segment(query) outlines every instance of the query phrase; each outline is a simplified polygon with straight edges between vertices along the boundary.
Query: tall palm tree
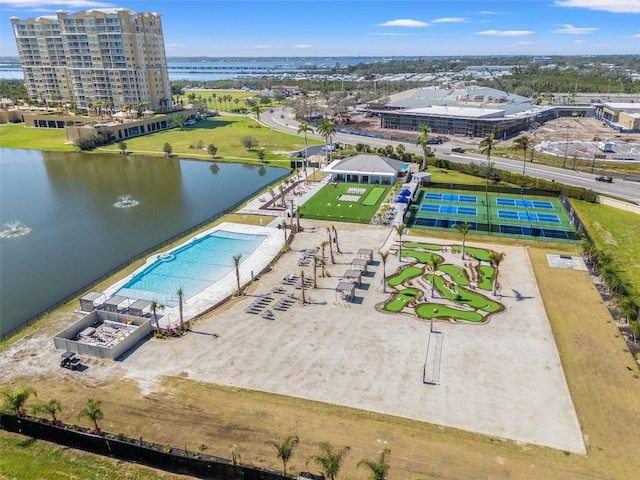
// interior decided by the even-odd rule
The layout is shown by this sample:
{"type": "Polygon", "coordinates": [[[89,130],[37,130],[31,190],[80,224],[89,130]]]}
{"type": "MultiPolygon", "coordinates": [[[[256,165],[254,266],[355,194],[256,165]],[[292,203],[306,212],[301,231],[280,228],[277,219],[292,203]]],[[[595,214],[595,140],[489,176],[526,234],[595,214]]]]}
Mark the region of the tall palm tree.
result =
{"type": "Polygon", "coordinates": [[[497,293],[498,283],[499,266],[506,254],[503,252],[499,253],[492,250],[489,254],[489,260],[491,264],[495,270],[494,274],[493,287],[493,294],[495,297],[497,293]]]}
{"type": "Polygon", "coordinates": [[[403,223],[401,224],[393,227],[395,231],[399,237],[399,248],[398,261],[401,261],[402,255],[402,236],[406,227],[407,226],[403,223]]]}
{"type": "Polygon", "coordinates": [[[332,243],[333,245],[332,238],[332,231],[330,227],[327,227],[329,249],[330,251],[330,258],[332,266],[334,264],[335,264],[334,256],[333,254],[333,250],[332,243]]]}
{"type": "Polygon", "coordinates": [[[487,185],[491,169],[491,155],[492,151],[495,147],[495,137],[493,131],[492,133],[487,134],[484,139],[480,142],[481,152],[487,156],[486,173],[487,185]]]}
{"type": "Polygon", "coordinates": [[[345,456],[350,449],[350,447],[346,446],[339,450],[334,447],[328,442],[321,442],[319,445],[321,452],[319,455],[314,455],[310,456],[307,462],[312,461],[316,463],[324,474],[327,477],[331,480],[335,480],[339,471],[345,456]]]}
{"type": "Polygon", "coordinates": [[[444,262],[443,258],[437,255],[432,254],[429,258],[428,264],[429,268],[432,273],[431,290],[431,297],[434,298],[436,272],[441,264],[444,262]]]}
{"type": "Polygon", "coordinates": [[[256,114],[257,122],[260,123],[260,119],[261,107],[259,104],[256,104],[251,107],[251,111],[256,114]]]}
{"type": "Polygon", "coordinates": [[[239,268],[241,261],[242,256],[243,255],[240,254],[233,256],[233,259],[236,277],[237,285],[237,296],[240,296],[242,292],[241,293],[240,276],[240,272],[239,268]]]}
{"type": "Polygon", "coordinates": [[[287,464],[299,442],[299,436],[290,434],[284,437],[280,437],[276,440],[269,441],[268,443],[273,446],[276,450],[277,454],[277,458],[281,460],[283,464],[283,476],[287,477],[287,472],[286,468],[287,464]]]}
{"type": "Polygon", "coordinates": [[[386,262],[390,252],[388,251],[386,252],[381,252],[379,253],[383,267],[383,293],[386,294],[386,262]]]}
{"type": "Polygon", "coordinates": [[[310,133],[314,133],[314,129],[305,122],[301,122],[297,131],[298,134],[302,133],[304,134],[305,148],[305,175],[306,173],[306,169],[308,166],[308,151],[307,153],[308,148],[307,135],[310,131],[310,133]]]}
{"type": "Polygon", "coordinates": [[[371,460],[366,458],[362,459],[358,462],[357,467],[363,466],[367,467],[371,471],[370,480],[386,480],[389,468],[389,464],[386,462],[386,458],[390,453],[390,449],[386,448],[380,453],[378,460],[371,460]]]}
{"type": "Polygon", "coordinates": [[[422,171],[427,169],[427,159],[429,148],[428,143],[429,134],[431,130],[431,127],[427,125],[420,125],[421,134],[417,137],[416,141],[416,145],[421,147],[423,154],[423,162],[421,167],[422,171]]]}
{"type": "Polygon", "coordinates": [[[463,222],[465,223],[458,223],[454,224],[454,228],[455,228],[462,234],[463,238],[462,244],[461,253],[462,260],[465,260],[465,248],[466,236],[471,228],[471,225],[467,222],[463,222]]]}
{"type": "Polygon", "coordinates": [[[528,149],[532,146],[533,140],[527,135],[523,135],[514,140],[513,144],[515,148],[523,151],[523,168],[522,175],[525,175],[526,162],[528,149]]]}
{"type": "Polygon", "coordinates": [[[26,388],[0,392],[5,399],[2,406],[3,410],[9,411],[17,415],[22,415],[24,406],[31,395],[38,396],[32,387],[26,387],[26,388]]]}
{"type": "Polygon", "coordinates": [[[328,163],[332,162],[331,161],[331,152],[332,148],[328,147],[336,130],[336,123],[329,120],[322,120],[319,127],[318,126],[317,131],[325,140],[325,146],[326,154],[328,159],[328,163]]]}
{"type": "Polygon", "coordinates": [[[313,257],[313,288],[316,289],[317,287],[317,268],[320,261],[319,257],[315,254],[313,257]]]}
{"type": "Polygon", "coordinates": [[[45,413],[51,416],[54,423],[58,423],[58,420],[56,416],[62,409],[61,403],[57,399],[52,399],[46,402],[39,402],[35,404],[32,408],[34,412],[41,413],[45,413]]]}
{"type": "Polygon", "coordinates": [[[321,259],[322,273],[322,277],[325,277],[326,273],[325,266],[326,266],[325,255],[325,248],[329,242],[325,241],[321,243],[321,249],[322,255],[321,259]]]}
{"type": "Polygon", "coordinates": [[[339,247],[338,236],[336,228],[332,224],[333,236],[336,247],[336,250],[338,254],[342,254],[342,253],[339,247]]]}
{"type": "Polygon", "coordinates": [[[300,301],[301,299],[301,305],[304,306],[306,302],[305,293],[305,283],[304,270],[301,270],[300,283],[301,281],[301,296],[300,301]]]}
{"type": "Polygon", "coordinates": [[[153,300],[150,305],[150,309],[153,315],[157,333],[159,334],[161,333],[160,329],[158,313],[157,314],[158,310],[164,310],[164,306],[158,303],[158,301],[154,300],[153,300]]]}
{"type": "Polygon", "coordinates": [[[183,309],[184,295],[184,291],[182,287],[180,287],[177,291],[178,300],[179,304],[180,329],[180,332],[184,330],[183,309]]]}
{"type": "Polygon", "coordinates": [[[98,424],[98,420],[102,420],[104,418],[104,414],[101,408],[101,401],[88,398],[86,407],[79,412],[78,418],[86,418],[90,420],[94,423],[96,430],[101,430],[98,424]]]}

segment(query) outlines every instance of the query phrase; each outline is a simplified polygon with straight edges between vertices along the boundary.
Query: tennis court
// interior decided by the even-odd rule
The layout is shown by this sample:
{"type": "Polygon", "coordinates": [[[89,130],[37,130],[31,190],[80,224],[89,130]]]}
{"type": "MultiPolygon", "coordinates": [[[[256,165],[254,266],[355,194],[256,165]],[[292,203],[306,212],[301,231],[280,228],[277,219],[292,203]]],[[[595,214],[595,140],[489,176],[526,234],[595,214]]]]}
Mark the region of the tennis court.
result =
{"type": "Polygon", "coordinates": [[[505,193],[489,192],[480,187],[481,191],[473,192],[464,191],[458,192],[450,188],[446,191],[441,191],[433,187],[426,187],[419,192],[406,217],[407,226],[417,228],[450,229],[459,224],[468,223],[474,233],[502,236],[535,237],[541,240],[577,242],[579,237],[559,199],[552,196],[546,197],[530,196],[521,190],[504,188],[505,193]]]}

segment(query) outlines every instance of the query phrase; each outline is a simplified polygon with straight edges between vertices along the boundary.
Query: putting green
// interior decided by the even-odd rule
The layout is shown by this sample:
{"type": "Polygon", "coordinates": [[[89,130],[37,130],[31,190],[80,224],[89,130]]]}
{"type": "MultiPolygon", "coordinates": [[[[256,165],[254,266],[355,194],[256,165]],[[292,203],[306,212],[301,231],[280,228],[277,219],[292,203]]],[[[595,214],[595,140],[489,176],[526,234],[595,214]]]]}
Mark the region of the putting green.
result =
{"type": "Polygon", "coordinates": [[[377,204],[380,198],[385,192],[387,188],[381,187],[374,187],[365,198],[362,204],[365,206],[373,206],[377,204]]]}
{"type": "MultiPolygon", "coordinates": [[[[451,284],[447,287],[443,278],[436,275],[435,280],[435,288],[447,299],[456,303],[467,305],[477,310],[481,310],[490,313],[494,313],[502,310],[503,306],[499,303],[495,302],[480,294],[472,292],[464,288],[454,284],[451,284]]],[[[431,281],[432,274],[429,274],[424,277],[431,281]]]]}
{"type": "Polygon", "coordinates": [[[385,311],[395,312],[399,312],[403,310],[407,303],[409,303],[417,299],[421,294],[420,290],[412,288],[408,288],[400,291],[395,294],[392,300],[391,300],[382,307],[385,311]]]}
{"type": "Polygon", "coordinates": [[[437,257],[444,261],[444,259],[438,255],[426,252],[419,251],[406,249],[402,249],[402,256],[405,257],[414,258],[420,263],[429,265],[432,257],[437,257]]]}
{"type": "Polygon", "coordinates": [[[436,251],[441,251],[443,246],[435,244],[430,244],[411,242],[404,242],[402,243],[403,247],[414,249],[420,249],[436,251]]]}
{"type": "Polygon", "coordinates": [[[493,283],[495,272],[495,267],[488,265],[481,265],[476,268],[479,275],[478,287],[484,290],[491,291],[493,287],[493,283]]]}
{"type": "Polygon", "coordinates": [[[465,255],[469,255],[473,257],[478,260],[489,261],[489,258],[490,250],[472,247],[465,247],[465,255]]]}
{"type": "Polygon", "coordinates": [[[477,312],[463,310],[439,304],[428,303],[419,305],[415,308],[415,312],[419,317],[427,319],[434,318],[446,318],[456,320],[461,320],[478,323],[484,321],[485,319],[483,315],[477,312]]]}
{"type": "Polygon", "coordinates": [[[403,269],[397,274],[387,278],[387,284],[394,287],[399,285],[405,281],[419,276],[423,274],[424,270],[422,267],[408,266],[403,269]]]}
{"type": "Polygon", "coordinates": [[[449,264],[443,264],[439,266],[439,270],[445,273],[451,277],[451,279],[460,285],[466,286],[470,286],[470,281],[465,271],[460,267],[455,265],[449,264]]]}

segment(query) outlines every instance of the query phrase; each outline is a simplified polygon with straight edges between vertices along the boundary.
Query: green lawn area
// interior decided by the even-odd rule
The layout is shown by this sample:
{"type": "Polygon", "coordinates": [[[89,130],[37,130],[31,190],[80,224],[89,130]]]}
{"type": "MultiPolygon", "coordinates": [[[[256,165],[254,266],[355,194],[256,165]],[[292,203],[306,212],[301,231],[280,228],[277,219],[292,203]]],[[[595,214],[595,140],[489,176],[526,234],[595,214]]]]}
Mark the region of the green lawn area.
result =
{"type": "Polygon", "coordinates": [[[605,205],[572,200],[573,204],[581,219],[586,226],[590,236],[598,249],[612,256],[612,266],[616,274],[625,287],[639,303],[640,299],[640,215],[605,205]]]}
{"type": "Polygon", "coordinates": [[[489,261],[489,256],[490,250],[472,247],[465,246],[465,254],[473,257],[478,260],[489,261]]]}
{"type": "Polygon", "coordinates": [[[326,185],[304,204],[300,215],[305,218],[360,223],[368,223],[375,214],[380,204],[384,199],[390,187],[381,187],[350,183],[338,183],[335,187],[331,184],[326,185]],[[360,196],[359,200],[354,202],[339,199],[350,187],[367,188],[366,192],[360,196]],[[373,188],[383,188],[384,192],[375,205],[364,205],[364,200],[369,193],[373,188]]]}
{"type": "Polygon", "coordinates": [[[60,129],[30,128],[26,128],[23,122],[19,124],[4,124],[0,125],[0,148],[8,148],[25,149],[49,151],[73,151],[78,149],[72,144],[64,144],[67,140],[64,130],[60,129]]]}
{"type": "Polygon", "coordinates": [[[471,311],[463,310],[440,304],[429,303],[420,305],[415,308],[416,315],[426,319],[437,318],[463,320],[471,322],[482,322],[485,320],[482,314],[471,311]]]}
{"type": "Polygon", "coordinates": [[[409,289],[404,289],[395,294],[393,298],[382,307],[385,311],[395,312],[399,312],[403,310],[407,303],[411,302],[415,300],[419,297],[420,291],[417,289],[411,288],[407,288],[409,289]]]}
{"type": "Polygon", "coordinates": [[[445,273],[450,276],[452,280],[461,285],[466,286],[470,286],[470,281],[465,271],[460,267],[456,265],[448,264],[443,264],[439,266],[439,270],[445,273]]]}
{"type": "Polygon", "coordinates": [[[442,246],[437,244],[431,244],[411,242],[402,242],[403,247],[404,247],[412,249],[420,249],[436,251],[440,251],[442,250],[442,246]]]}
{"type": "MultiPolygon", "coordinates": [[[[449,287],[445,287],[445,281],[441,277],[437,276],[435,278],[435,286],[436,290],[449,300],[456,303],[468,305],[477,310],[481,310],[490,313],[494,313],[502,310],[504,307],[500,304],[491,300],[484,296],[466,289],[454,284],[449,287]]],[[[428,281],[431,281],[432,275],[430,274],[426,276],[428,281]]]]}
{"type": "Polygon", "coordinates": [[[395,286],[399,285],[405,281],[419,276],[423,273],[424,269],[420,267],[413,266],[409,266],[402,269],[398,274],[388,277],[387,280],[388,285],[395,287],[395,286]]]}
{"type": "Polygon", "coordinates": [[[363,206],[373,206],[378,204],[381,197],[385,194],[386,190],[384,187],[375,187],[370,190],[363,202],[363,206]]]}
{"type": "Polygon", "coordinates": [[[493,281],[495,273],[495,268],[490,265],[479,265],[477,269],[479,276],[478,287],[484,290],[491,291],[493,287],[493,281]]]}
{"type": "MultiPolygon", "coordinates": [[[[213,144],[218,148],[217,159],[241,160],[258,162],[257,150],[264,147],[266,153],[265,160],[269,162],[279,162],[288,165],[290,161],[288,154],[293,151],[304,149],[304,138],[296,135],[281,132],[264,127],[257,127],[257,122],[249,118],[232,116],[234,117],[215,117],[201,120],[192,126],[186,126],[182,129],[173,129],[133,138],[126,140],[127,150],[136,153],[164,155],[162,150],[164,143],[169,143],[173,148],[173,155],[190,158],[212,159],[205,149],[190,148],[202,141],[206,149],[209,144],[213,144]],[[246,136],[252,136],[258,141],[258,149],[250,151],[241,145],[241,139],[246,136]]],[[[119,152],[117,144],[112,144],[101,148],[103,150],[119,152]]],[[[323,143],[312,139],[308,139],[308,145],[323,143]]]]}
{"type": "Polygon", "coordinates": [[[402,249],[402,257],[415,258],[419,263],[426,264],[430,264],[431,258],[436,257],[442,259],[439,255],[426,252],[407,249],[402,249]]]}

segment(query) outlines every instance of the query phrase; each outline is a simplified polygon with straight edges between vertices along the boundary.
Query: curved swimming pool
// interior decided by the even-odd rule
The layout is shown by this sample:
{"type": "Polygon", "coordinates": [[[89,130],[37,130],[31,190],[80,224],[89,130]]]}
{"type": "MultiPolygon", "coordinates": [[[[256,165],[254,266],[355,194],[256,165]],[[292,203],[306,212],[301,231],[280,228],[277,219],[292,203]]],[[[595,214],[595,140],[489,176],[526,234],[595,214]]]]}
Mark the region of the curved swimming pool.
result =
{"type": "Polygon", "coordinates": [[[178,301],[177,293],[179,289],[183,290],[185,301],[212,285],[234,270],[234,256],[242,254],[242,262],[257,249],[267,237],[267,235],[245,233],[217,230],[170,251],[157,256],[155,261],[136,274],[114,294],[136,299],[154,301],[167,306],[176,306],[178,301]]]}

